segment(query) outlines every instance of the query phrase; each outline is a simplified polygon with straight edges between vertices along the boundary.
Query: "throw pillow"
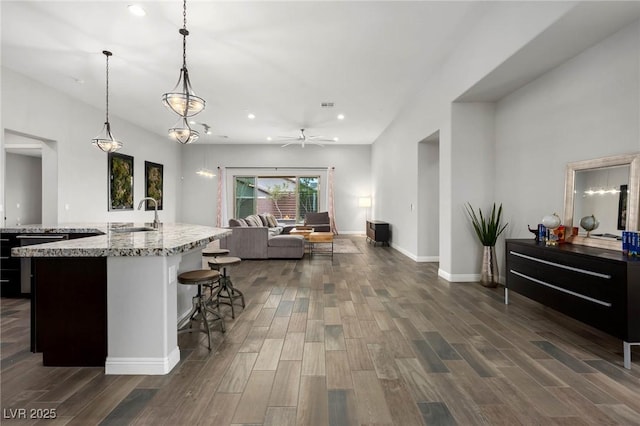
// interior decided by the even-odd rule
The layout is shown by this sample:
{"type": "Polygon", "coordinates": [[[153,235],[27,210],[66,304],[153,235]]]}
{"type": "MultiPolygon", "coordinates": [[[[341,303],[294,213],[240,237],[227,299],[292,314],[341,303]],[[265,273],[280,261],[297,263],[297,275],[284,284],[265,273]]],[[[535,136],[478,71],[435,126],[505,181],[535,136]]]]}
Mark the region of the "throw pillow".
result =
{"type": "Polygon", "coordinates": [[[256,215],[250,215],[246,217],[245,220],[249,226],[261,227],[263,226],[262,223],[261,219],[256,215]]]}
{"type": "Polygon", "coordinates": [[[279,226],[278,225],[277,221],[274,215],[270,213],[266,213],[265,215],[268,223],[268,226],[272,228],[275,227],[279,226]]]}
{"type": "Polygon", "coordinates": [[[260,218],[262,225],[263,226],[268,227],[270,226],[266,216],[266,213],[262,213],[264,214],[259,214],[258,217],[260,218]]]}

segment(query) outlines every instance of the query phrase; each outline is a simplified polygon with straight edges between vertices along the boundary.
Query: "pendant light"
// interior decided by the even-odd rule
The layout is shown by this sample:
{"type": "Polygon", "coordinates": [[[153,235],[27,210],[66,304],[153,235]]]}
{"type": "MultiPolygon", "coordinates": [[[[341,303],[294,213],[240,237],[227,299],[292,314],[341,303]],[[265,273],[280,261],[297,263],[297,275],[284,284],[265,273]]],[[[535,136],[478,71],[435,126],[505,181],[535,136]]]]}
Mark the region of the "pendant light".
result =
{"type": "Polygon", "coordinates": [[[122,142],[115,139],[111,131],[109,120],[109,58],[113,54],[109,51],[104,50],[102,53],[106,56],[106,120],[103,128],[99,135],[98,135],[92,139],[92,144],[104,152],[108,153],[117,151],[123,146],[122,142]]]}
{"type": "Polygon", "coordinates": [[[189,32],[186,28],[186,0],[183,0],[183,28],[178,31],[183,36],[183,63],[178,81],[172,92],[165,93],[162,98],[164,105],[177,114],[182,117],[188,117],[193,116],[201,112],[205,107],[205,101],[203,98],[196,96],[191,86],[186,63],[186,38],[189,32]]]}
{"type": "Polygon", "coordinates": [[[188,123],[186,117],[181,117],[178,122],[173,128],[169,129],[169,137],[182,144],[189,144],[195,142],[199,137],[199,133],[191,128],[188,123]]]}

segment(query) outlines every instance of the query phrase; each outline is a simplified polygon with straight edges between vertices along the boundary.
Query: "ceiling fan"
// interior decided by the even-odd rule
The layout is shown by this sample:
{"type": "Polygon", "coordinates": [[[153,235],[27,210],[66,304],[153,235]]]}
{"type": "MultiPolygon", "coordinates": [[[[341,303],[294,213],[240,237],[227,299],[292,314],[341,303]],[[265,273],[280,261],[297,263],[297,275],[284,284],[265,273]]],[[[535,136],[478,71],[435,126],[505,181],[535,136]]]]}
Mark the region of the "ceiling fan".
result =
{"type": "Polygon", "coordinates": [[[282,136],[278,136],[279,139],[286,141],[288,140],[291,141],[281,146],[284,147],[294,144],[300,144],[304,148],[306,144],[314,144],[322,147],[324,146],[322,142],[326,143],[327,142],[331,143],[336,141],[333,139],[328,139],[321,136],[305,135],[305,129],[300,129],[300,134],[296,137],[282,136]]]}

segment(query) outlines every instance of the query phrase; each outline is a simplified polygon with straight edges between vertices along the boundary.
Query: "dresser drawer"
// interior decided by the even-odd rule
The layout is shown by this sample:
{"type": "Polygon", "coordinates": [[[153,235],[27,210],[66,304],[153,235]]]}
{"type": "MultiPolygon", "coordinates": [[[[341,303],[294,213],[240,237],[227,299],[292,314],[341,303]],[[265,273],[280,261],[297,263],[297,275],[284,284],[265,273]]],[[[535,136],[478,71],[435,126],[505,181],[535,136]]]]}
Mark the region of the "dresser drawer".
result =
{"type": "Polygon", "coordinates": [[[516,275],[521,274],[539,281],[541,285],[555,286],[573,293],[578,297],[583,296],[584,300],[588,298],[607,303],[617,301],[624,297],[626,289],[626,270],[625,265],[602,265],[595,261],[591,264],[586,265],[568,256],[552,259],[546,258],[519,248],[509,249],[509,261],[507,273],[513,271],[516,275]]]}

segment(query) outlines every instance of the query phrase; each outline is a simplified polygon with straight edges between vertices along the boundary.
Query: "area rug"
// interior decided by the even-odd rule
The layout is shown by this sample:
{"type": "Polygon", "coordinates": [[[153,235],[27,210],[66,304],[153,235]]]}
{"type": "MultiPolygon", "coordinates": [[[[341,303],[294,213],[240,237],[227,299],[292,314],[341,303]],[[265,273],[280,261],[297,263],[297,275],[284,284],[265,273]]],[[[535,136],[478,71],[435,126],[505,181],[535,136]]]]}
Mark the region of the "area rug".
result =
{"type": "Polygon", "coordinates": [[[361,252],[350,239],[346,238],[334,238],[334,245],[333,249],[335,254],[337,253],[341,254],[346,253],[361,253],[361,252]]]}

